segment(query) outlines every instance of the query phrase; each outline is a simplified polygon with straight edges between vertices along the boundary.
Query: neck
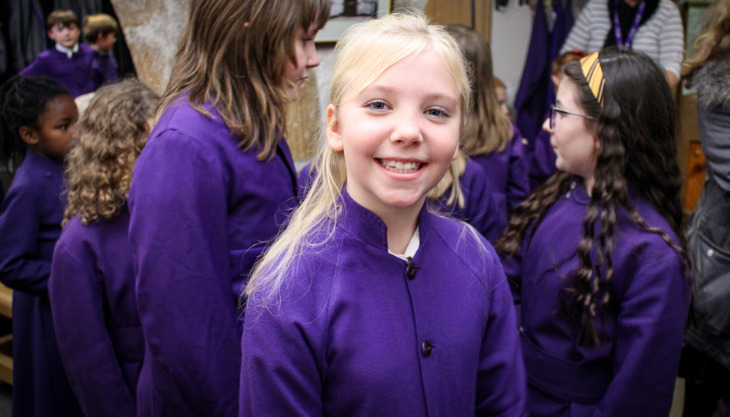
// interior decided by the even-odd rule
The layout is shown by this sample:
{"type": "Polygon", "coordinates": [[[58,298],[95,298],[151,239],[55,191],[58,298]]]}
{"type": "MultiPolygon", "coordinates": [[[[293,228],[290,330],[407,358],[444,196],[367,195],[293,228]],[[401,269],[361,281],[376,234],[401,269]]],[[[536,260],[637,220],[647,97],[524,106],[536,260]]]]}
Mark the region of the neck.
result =
{"type": "Polygon", "coordinates": [[[101,54],[105,54],[108,52],[103,50],[96,44],[90,44],[90,47],[96,52],[101,54]]]}
{"type": "Polygon", "coordinates": [[[591,176],[588,176],[584,177],[584,186],[589,197],[592,195],[592,190],[595,180],[594,182],[594,178],[591,174],[591,176]]]}
{"type": "Polygon", "coordinates": [[[400,208],[384,213],[376,213],[383,221],[387,228],[388,249],[393,253],[402,254],[404,253],[416,229],[418,221],[418,217],[423,205],[422,203],[405,208],[400,208]]]}
{"type": "Polygon", "coordinates": [[[643,0],[623,0],[626,4],[633,8],[634,7],[635,7],[643,0]]]}

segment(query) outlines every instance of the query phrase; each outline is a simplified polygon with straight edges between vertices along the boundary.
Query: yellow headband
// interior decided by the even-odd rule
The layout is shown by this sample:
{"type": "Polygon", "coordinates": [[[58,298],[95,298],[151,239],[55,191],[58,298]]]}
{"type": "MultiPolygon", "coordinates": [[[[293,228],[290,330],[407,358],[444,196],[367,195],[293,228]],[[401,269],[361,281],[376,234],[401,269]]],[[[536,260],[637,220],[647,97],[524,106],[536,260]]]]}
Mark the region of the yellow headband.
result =
{"type": "Polygon", "coordinates": [[[599,53],[597,52],[585,57],[580,60],[582,72],[594,96],[602,107],[603,105],[603,95],[605,83],[605,80],[599,58],[599,53]]]}

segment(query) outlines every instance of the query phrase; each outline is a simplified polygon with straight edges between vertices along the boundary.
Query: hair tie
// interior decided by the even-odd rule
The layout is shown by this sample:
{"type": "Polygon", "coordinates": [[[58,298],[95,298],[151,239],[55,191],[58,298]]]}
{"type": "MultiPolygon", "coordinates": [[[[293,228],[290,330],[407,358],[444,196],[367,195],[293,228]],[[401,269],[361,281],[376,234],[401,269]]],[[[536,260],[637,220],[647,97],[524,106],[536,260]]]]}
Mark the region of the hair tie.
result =
{"type": "Polygon", "coordinates": [[[592,93],[601,106],[603,108],[603,95],[605,83],[605,80],[599,58],[599,53],[597,52],[585,57],[580,60],[582,72],[592,93]]]}

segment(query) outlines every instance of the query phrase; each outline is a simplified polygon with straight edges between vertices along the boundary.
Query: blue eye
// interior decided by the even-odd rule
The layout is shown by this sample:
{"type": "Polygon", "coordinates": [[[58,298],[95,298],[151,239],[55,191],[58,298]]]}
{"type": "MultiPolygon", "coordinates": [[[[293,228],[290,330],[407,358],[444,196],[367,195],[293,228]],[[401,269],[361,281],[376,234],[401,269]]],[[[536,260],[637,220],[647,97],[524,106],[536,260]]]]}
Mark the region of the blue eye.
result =
{"type": "Polygon", "coordinates": [[[368,103],[367,106],[368,107],[372,108],[374,110],[384,110],[388,109],[386,103],[382,101],[377,100],[368,103]]]}
{"type": "Polygon", "coordinates": [[[431,108],[426,111],[426,112],[429,116],[436,117],[448,117],[448,116],[447,112],[442,109],[436,108],[431,108]]]}

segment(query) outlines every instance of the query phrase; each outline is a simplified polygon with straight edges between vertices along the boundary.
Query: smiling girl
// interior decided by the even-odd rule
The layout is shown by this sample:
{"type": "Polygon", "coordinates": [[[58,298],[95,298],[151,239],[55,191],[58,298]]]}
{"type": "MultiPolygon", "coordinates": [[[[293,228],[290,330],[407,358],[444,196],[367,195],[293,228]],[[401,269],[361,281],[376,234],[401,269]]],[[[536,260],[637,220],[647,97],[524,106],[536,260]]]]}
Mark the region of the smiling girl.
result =
{"type": "Polygon", "coordinates": [[[509,288],[496,255],[486,240],[467,224],[438,216],[423,208],[427,193],[438,183],[454,159],[470,97],[469,81],[457,43],[439,26],[429,26],[423,17],[396,14],[351,27],[336,46],[336,58],[327,110],[326,138],[315,161],[317,175],[311,190],[285,230],[258,265],[246,289],[246,318],[242,340],[241,416],[289,416],[522,415],[524,407],[524,378],[509,288]]]}
{"type": "Polygon", "coordinates": [[[676,139],[673,100],[661,69],[643,54],[606,50],[565,65],[552,115],[543,127],[550,132],[559,172],[542,185],[516,212],[497,247],[504,256],[506,275],[514,281],[515,296],[521,303],[521,337],[528,382],[528,410],[532,416],[667,416],[671,405],[689,299],[685,254],[679,232],[683,214],[680,199],[681,182],[675,156],[676,139]]]}

